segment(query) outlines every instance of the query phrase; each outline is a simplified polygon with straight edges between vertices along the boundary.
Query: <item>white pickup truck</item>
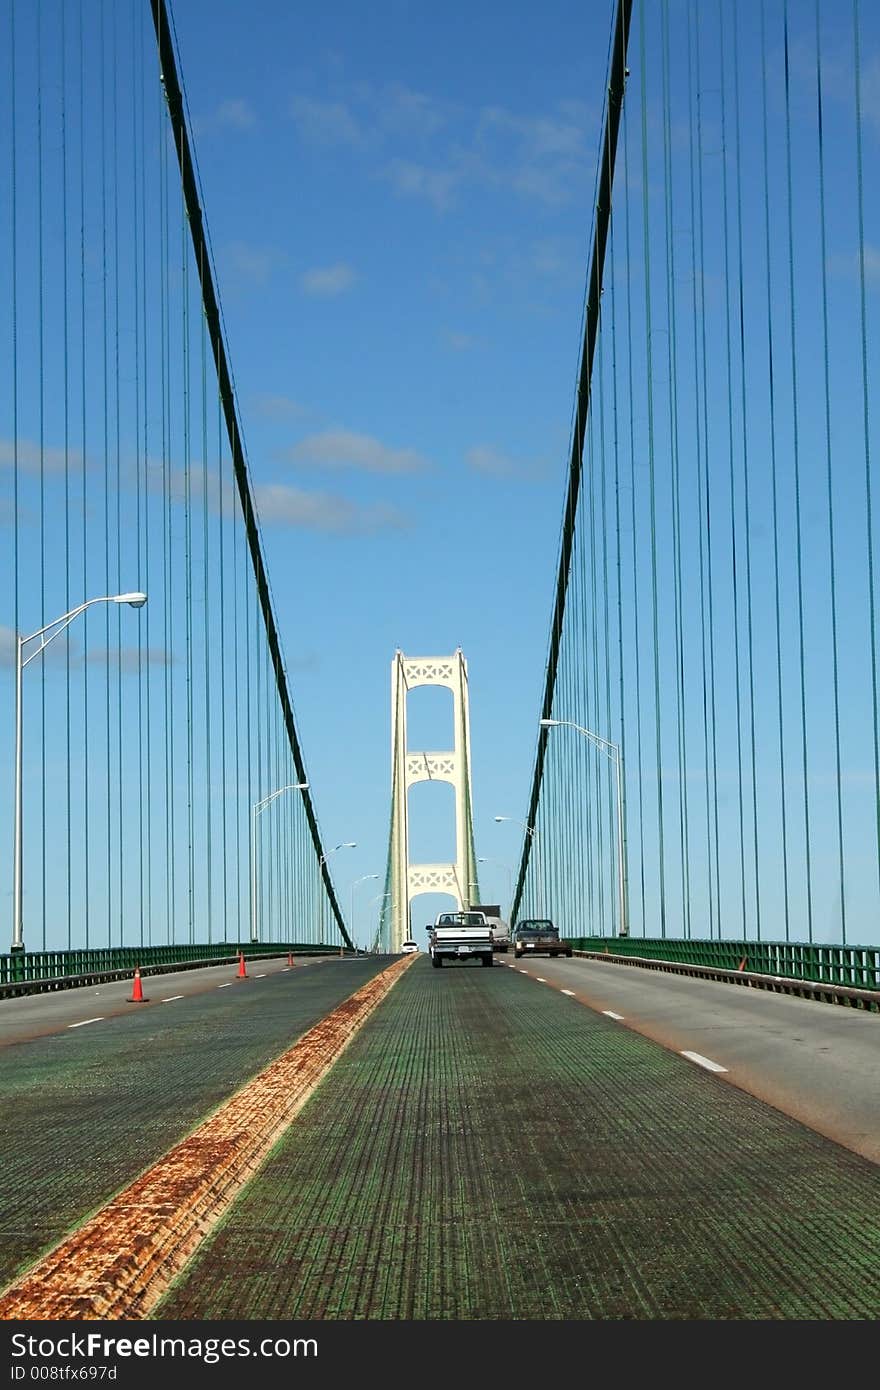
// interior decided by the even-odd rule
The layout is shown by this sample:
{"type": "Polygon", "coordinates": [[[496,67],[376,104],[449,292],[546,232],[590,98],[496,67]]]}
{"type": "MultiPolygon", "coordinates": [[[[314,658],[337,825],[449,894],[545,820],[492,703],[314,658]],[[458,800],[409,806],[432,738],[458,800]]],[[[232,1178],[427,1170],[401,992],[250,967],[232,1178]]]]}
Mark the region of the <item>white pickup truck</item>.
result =
{"type": "Polygon", "coordinates": [[[459,911],[439,913],[434,923],[427,926],[432,967],[441,968],[445,960],[479,960],[483,966],[491,966],[493,962],[493,934],[483,912],[459,911]]]}

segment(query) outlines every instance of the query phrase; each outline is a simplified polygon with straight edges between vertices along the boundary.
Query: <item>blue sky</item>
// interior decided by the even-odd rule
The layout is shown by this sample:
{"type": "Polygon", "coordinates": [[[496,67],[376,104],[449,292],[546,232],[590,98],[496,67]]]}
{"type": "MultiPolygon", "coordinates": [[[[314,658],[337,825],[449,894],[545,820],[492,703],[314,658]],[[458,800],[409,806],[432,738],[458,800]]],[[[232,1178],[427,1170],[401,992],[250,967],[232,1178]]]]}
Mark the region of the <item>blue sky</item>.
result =
{"type": "MultiPolygon", "coordinates": [[[[388,852],[391,658],[464,652],[469,667],[475,840],[484,899],[505,902],[523,838],[515,822],[527,815],[566,482],[613,8],[612,3],[300,3],[175,0],[176,40],[263,546],[323,843],[358,842],[332,859],[344,914],[356,880],[355,936],[371,938],[388,852]]],[[[631,906],[650,936],[658,924],[657,752],[665,798],[667,921],[674,935],[684,920],[678,843],[685,783],[690,792],[689,868],[695,936],[718,921],[709,883],[721,884],[726,934],[753,927],[760,892],[763,936],[806,935],[801,696],[806,714],[813,928],[818,939],[837,939],[841,927],[836,818],[839,785],[851,940],[876,940],[879,905],[865,485],[868,452],[876,469],[880,365],[880,188],[880,33],[876,8],[861,1],[861,123],[855,122],[852,7],[800,0],[689,4],[636,5],[570,619],[555,711],[626,743],[631,906]],[[702,709],[704,486],[711,498],[717,769],[708,769],[702,709]],[[828,470],[830,444],[841,726],[840,780],[834,750],[828,470]],[[617,608],[616,558],[623,566],[624,697],[616,648],[590,637],[617,608]],[[796,480],[803,521],[804,683],[797,631],[796,480]],[[781,624],[775,627],[772,451],[779,475],[781,624]],[[785,772],[790,902],[781,898],[781,772],[785,772]],[[655,729],[651,613],[655,589],[662,729],[655,729]],[[707,786],[718,795],[717,851],[705,831],[707,786]],[[857,224],[856,125],[863,141],[863,226],[857,224]],[[818,163],[817,37],[821,39],[823,166],[818,163]],[[619,542],[609,523],[617,465],[623,518],[619,542]],[[792,151],[792,231],[788,225],[786,120],[792,151]],[[791,38],[787,112],[782,24],[791,38]],[[768,330],[772,330],[775,401],[770,407],[768,330]],[[754,597],[750,639],[744,605],[747,577],[754,597]],[[799,477],[794,472],[796,367],[799,477]],[[635,681],[636,607],[641,671],[635,681]]],[[[158,131],[164,129],[147,6],[1,0],[4,34],[15,26],[15,54],[0,93],[0,156],[17,195],[0,227],[5,367],[0,368],[0,524],[15,540],[0,553],[0,721],[12,729],[11,637],[93,591],[151,581],[144,614],[92,614],[71,637],[73,726],[89,728],[89,751],[75,747],[73,810],[61,813],[54,790],[66,779],[61,645],[45,661],[46,733],[35,727],[37,693],[28,696],[26,880],[36,895],[39,738],[45,742],[44,923],[57,930],[57,845],[81,839],[80,808],[91,818],[92,909],[112,932],[129,885],[132,751],[137,690],[185,717],[185,608],[196,677],[232,677],[244,654],[193,585],[237,523],[214,474],[222,448],[199,374],[198,307],[186,231],[173,208],[162,243],[158,131]],[[164,525],[179,545],[166,571],[160,545],[164,525]],[[165,351],[166,389],[147,352],[165,351]],[[192,489],[194,534],[179,503],[192,489]],[[88,74],[82,116],[75,83],[88,74]]],[[[410,797],[413,860],[442,860],[453,855],[450,789],[417,785],[410,797]]],[[[411,748],[451,745],[451,703],[444,692],[418,690],[409,702],[411,748]]],[[[568,932],[591,925],[578,868],[552,909],[568,932]]],[[[255,799],[290,772],[251,740],[248,789],[255,799]]],[[[576,759],[561,730],[551,741],[547,785],[563,787],[576,759]]],[[[189,774],[217,789],[217,747],[189,755],[189,774]]],[[[6,873],[11,804],[0,800],[0,872],[6,873]]],[[[613,898],[610,826],[603,824],[604,900],[613,898]]],[[[413,911],[417,933],[440,904],[423,898],[413,911]]],[[[11,745],[0,751],[0,777],[11,786],[11,745]]]]}
{"type": "MultiPolygon", "coordinates": [[[[254,482],[319,495],[322,522],[293,531],[276,521],[268,493],[259,501],[266,553],[323,833],[330,844],[356,838],[359,847],[335,857],[339,887],[362,874],[385,871],[388,796],[390,663],[396,647],[411,655],[464,651],[470,670],[476,852],[515,865],[521,832],[494,822],[494,814],[525,815],[555,569],[595,172],[610,24],[609,5],[362,5],[185,4],[175,6],[177,36],[254,482]]],[[[434,859],[450,854],[451,799],[444,788],[416,788],[412,797],[412,857],[434,859]]],[[[426,690],[410,697],[412,746],[448,747],[452,720],[446,702],[426,690]]],[[[483,887],[492,900],[507,894],[507,872],[487,863],[483,887]]],[[[374,885],[357,888],[364,907],[374,885]]]]}

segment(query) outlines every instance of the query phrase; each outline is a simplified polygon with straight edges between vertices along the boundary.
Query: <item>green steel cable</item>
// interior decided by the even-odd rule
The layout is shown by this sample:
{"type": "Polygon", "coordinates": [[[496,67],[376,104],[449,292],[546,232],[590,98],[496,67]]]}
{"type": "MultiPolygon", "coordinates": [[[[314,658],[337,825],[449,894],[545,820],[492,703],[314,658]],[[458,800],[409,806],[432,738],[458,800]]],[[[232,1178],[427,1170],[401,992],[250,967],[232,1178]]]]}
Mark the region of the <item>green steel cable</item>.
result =
{"type": "MultiPolygon", "coordinates": [[[[623,591],[621,511],[620,499],[621,479],[620,411],[619,388],[620,376],[618,367],[617,272],[615,261],[617,240],[613,217],[609,247],[610,260],[609,291],[611,330],[611,372],[613,384],[613,454],[614,500],[616,623],[617,666],[619,711],[618,716],[619,732],[618,739],[619,755],[622,761],[624,778],[628,767],[626,731],[626,680],[623,626],[623,591]]],[[[627,881],[624,875],[624,892],[627,892],[627,881]]],[[[619,923],[619,931],[623,931],[625,923],[619,923]]],[[[626,897],[623,908],[626,916],[626,897]]],[[[624,825],[624,843],[626,838],[626,830],[624,825]]],[[[620,846],[618,852],[623,854],[620,846]]]]}
{"type": "Polygon", "coordinates": [[[867,534],[867,562],[872,690],[872,717],[878,885],[880,883],[880,733],[878,729],[878,690],[874,563],[873,494],[871,471],[871,453],[867,335],[866,269],[864,218],[864,188],[862,134],[862,93],[859,0],[853,0],[853,61],[856,121],[857,214],[859,251],[859,291],[861,354],[862,420],[865,455],[865,495],[867,534]]]}
{"type": "Polygon", "coordinates": [[[667,357],[669,381],[669,417],[672,503],[671,522],[672,530],[674,603],[674,649],[676,680],[676,723],[679,787],[678,801],[680,876],[683,936],[688,939],[692,934],[689,848],[688,781],[686,726],[686,702],[683,637],[679,411],[677,377],[678,343],[675,287],[674,188],[672,158],[669,10],[668,0],[663,0],[661,15],[662,41],[662,85],[665,204],[665,237],[667,292],[667,357]]]}
{"type": "MultiPolygon", "coordinates": [[[[136,581],[139,591],[149,593],[144,574],[144,509],[142,464],[145,470],[146,454],[141,454],[141,375],[147,364],[141,360],[141,334],[145,327],[141,321],[141,253],[142,249],[139,193],[144,174],[144,142],[139,143],[138,96],[143,97],[143,64],[138,65],[137,36],[133,2],[128,9],[131,25],[131,99],[132,191],[133,315],[135,483],[136,581]],[[138,71],[141,78],[139,95],[137,79],[138,71]]],[[[144,946],[145,906],[144,804],[144,688],[143,631],[139,622],[136,635],[137,649],[137,710],[138,756],[137,764],[138,812],[137,860],[138,890],[137,898],[138,944],[144,946]]]]}
{"type": "Polygon", "coordinates": [[[733,75],[735,110],[735,157],[737,192],[737,266],[740,360],[740,402],[742,433],[742,455],[744,508],[746,619],[747,641],[746,656],[749,708],[750,773],[752,790],[752,849],[754,880],[755,936],[758,941],[762,940],[759,859],[759,824],[757,786],[756,721],[755,701],[751,518],[751,483],[746,378],[746,314],[744,298],[744,243],[743,230],[740,79],[739,74],[739,26],[734,13],[733,75]]]}
{"type": "MultiPolygon", "coordinates": [[[[626,52],[632,0],[618,0],[610,65],[606,125],[603,141],[594,241],[590,272],[583,347],[579,371],[576,398],[576,419],[582,422],[587,418],[593,355],[595,347],[610,209],[618,128],[624,95],[626,52]]],[[[582,461],[577,446],[577,438],[583,438],[583,423],[573,431],[566,502],[541,717],[548,718],[552,712],[559,648],[561,641],[574,525],[582,472],[582,461]]],[[[529,806],[526,823],[535,827],[548,731],[541,727],[538,740],[529,806]]],[[[513,903],[514,915],[518,910],[530,854],[531,836],[526,835],[513,903]]]]}
{"type": "Polygon", "coordinates": [[[15,0],[10,4],[10,45],[11,155],[11,194],[10,203],[11,225],[11,263],[12,275],[11,298],[11,383],[13,439],[12,443],[13,483],[13,609],[16,640],[21,633],[19,566],[20,550],[19,525],[19,478],[18,455],[19,422],[18,357],[18,248],[17,163],[17,120],[15,0]]]}
{"type": "Polygon", "coordinates": [[[185,650],[186,766],[187,888],[187,935],[190,945],[194,942],[195,847],[194,840],[194,765],[193,692],[194,665],[193,646],[193,610],[192,459],[190,306],[188,235],[184,205],[181,199],[180,234],[180,250],[182,285],[181,296],[182,392],[184,480],[184,572],[185,650]]]}
{"type": "MultiPolygon", "coordinates": [[[[602,447],[601,454],[600,499],[601,520],[600,529],[602,544],[602,583],[603,607],[602,626],[605,706],[604,737],[613,740],[611,696],[611,640],[609,594],[609,563],[608,548],[609,524],[608,491],[607,487],[609,450],[606,431],[606,413],[608,405],[604,383],[604,363],[606,351],[610,351],[613,359],[613,340],[609,345],[607,339],[600,339],[600,376],[601,428],[602,447]]],[[[605,764],[605,778],[607,793],[609,849],[613,849],[616,840],[615,821],[613,802],[614,793],[609,766],[605,764]]],[[[612,891],[609,903],[609,934],[614,934],[615,897],[612,891]]],[[[613,244],[613,216],[610,241],[613,244]]],[[[600,330],[602,316],[600,308],[600,330]]],[[[616,536],[615,545],[620,540],[616,536]]],[[[606,872],[611,865],[606,864],[606,872]]]]}
{"type": "Polygon", "coordinates": [[[729,235],[727,109],[724,63],[725,41],[723,0],[718,0],[721,112],[722,172],[722,233],[721,237],[725,288],[725,359],[727,390],[727,444],[730,517],[730,551],[732,584],[734,679],[736,717],[737,785],[740,876],[740,918],[742,939],[747,939],[743,778],[739,579],[737,560],[739,551],[734,464],[732,352],[731,277],[729,235]]]}
{"type": "MultiPolygon", "coordinates": [[[[299,782],[307,780],[297,732],[265,568],[240,428],[237,416],[235,394],[226,351],[222,319],[213,279],[207,237],[201,210],[197,174],[192,154],[185,116],[185,107],[165,0],[150,0],[157,41],[161,75],[181,173],[185,205],[197,261],[203,276],[201,283],[203,309],[207,319],[229,442],[232,450],[235,479],[246,532],[260,610],[270,651],[277,690],[284,714],[286,730],[299,782]],[[203,245],[209,254],[201,255],[199,249],[203,245]]],[[[321,868],[324,885],[331,908],[344,940],[346,931],[322,848],[311,793],[308,789],[303,795],[316,861],[321,868]]]]}
{"type": "MultiPolygon", "coordinates": [[[[120,126],[118,92],[118,81],[121,65],[117,36],[117,7],[113,5],[111,33],[113,84],[113,109],[112,114],[113,144],[112,149],[114,194],[113,211],[114,361],[116,535],[115,553],[116,559],[115,593],[122,593],[122,473],[121,458],[120,333],[119,313],[120,297],[119,262],[119,181],[118,136],[120,126]]],[[[116,732],[117,736],[115,789],[118,815],[117,822],[118,876],[117,895],[119,922],[119,945],[123,944],[125,928],[123,787],[125,772],[123,760],[122,697],[122,616],[120,607],[114,604],[112,614],[108,605],[108,613],[114,620],[116,647],[116,732]]]]}
{"type": "MultiPolygon", "coordinates": [[[[46,625],[46,520],[45,497],[45,349],[44,236],[43,231],[44,211],[43,86],[42,5],[41,0],[37,7],[36,25],[37,29],[37,189],[38,323],[39,415],[39,448],[40,612],[40,625],[46,625]]],[[[47,944],[46,931],[47,920],[46,905],[47,883],[46,834],[46,699],[45,666],[40,663],[41,814],[41,947],[45,952],[47,944]]]]}
{"type": "MultiPolygon", "coordinates": [[[[162,564],[164,599],[163,610],[163,644],[167,654],[174,648],[171,624],[172,579],[171,560],[171,513],[170,326],[170,231],[169,180],[166,137],[161,110],[159,110],[160,190],[160,256],[161,260],[160,317],[162,496],[162,564]]],[[[173,718],[174,668],[170,660],[164,665],[164,799],[166,911],[165,933],[168,944],[176,941],[176,843],[172,771],[174,764],[174,729],[173,718]]]]}
{"type": "Polygon", "coordinates": [[[226,690],[229,665],[227,655],[226,577],[224,496],[224,477],[221,404],[218,393],[217,400],[217,475],[218,497],[218,529],[217,536],[219,572],[220,637],[218,654],[221,743],[221,813],[222,835],[221,861],[222,877],[223,926],[222,941],[228,941],[229,891],[228,806],[227,727],[226,690]]]}
{"type": "MultiPolygon", "coordinates": [[[[101,281],[103,455],[104,484],[103,507],[104,529],[104,594],[111,594],[110,553],[110,427],[108,410],[109,388],[108,317],[107,174],[107,62],[105,27],[105,10],[102,2],[100,9],[99,39],[100,51],[100,111],[101,133],[100,137],[101,281]]],[[[104,649],[104,761],[106,781],[106,800],[105,811],[106,845],[105,867],[107,947],[113,947],[111,878],[112,870],[111,815],[111,789],[112,777],[111,754],[110,677],[110,605],[103,605],[104,649]]],[[[84,543],[83,550],[83,593],[87,592],[87,548],[85,542],[86,510],[83,506],[84,543]]]]}
{"type": "Polygon", "coordinates": [[[799,424],[799,380],[797,360],[797,325],[794,274],[794,219],[792,189],[791,125],[791,58],[790,54],[788,0],[784,0],[783,22],[784,38],[784,76],[786,143],[786,183],[788,226],[789,296],[791,331],[791,352],[793,451],[795,494],[796,552],[799,659],[800,671],[801,757],[804,810],[804,832],[807,902],[807,941],[813,941],[812,877],[806,703],[804,597],[803,583],[801,480],[799,424]]]}
{"type": "Polygon", "coordinates": [[[764,211],[764,253],[766,266],[767,336],[767,373],[770,420],[770,464],[771,468],[775,641],[776,656],[777,718],[781,814],[781,845],[784,907],[784,936],[787,943],[790,939],[790,899],[786,769],[784,734],[784,692],[782,668],[782,637],[779,558],[779,494],[775,373],[775,352],[772,306],[774,302],[771,251],[767,84],[766,0],[761,1],[761,23],[762,140],[764,211]]]}
{"type": "Polygon", "coordinates": [[[714,934],[715,901],[712,873],[712,826],[709,763],[709,742],[706,601],[705,592],[706,572],[703,520],[703,477],[704,441],[700,408],[698,308],[697,231],[696,198],[694,171],[698,161],[695,149],[696,117],[694,107],[695,68],[699,61],[694,52],[694,32],[696,28],[691,0],[686,28],[687,34],[688,147],[690,237],[691,247],[693,355],[694,372],[693,385],[695,461],[695,477],[697,492],[696,521],[695,530],[698,542],[700,615],[701,702],[705,788],[706,886],[709,938],[714,934]]]}
{"type": "MultiPolygon", "coordinates": [[[[638,574],[637,535],[635,432],[634,411],[635,389],[633,358],[633,325],[632,278],[628,269],[632,265],[630,201],[627,197],[625,222],[626,234],[625,262],[627,267],[626,286],[627,358],[627,398],[629,402],[630,514],[632,537],[632,571],[634,626],[634,670],[636,713],[636,776],[638,792],[639,860],[639,876],[642,936],[647,935],[644,818],[642,727],[641,635],[638,574]]],[[[624,119],[624,188],[630,188],[629,159],[629,123],[624,119]]]]}
{"type": "MultiPolygon", "coordinates": [[[[712,757],[712,822],[714,851],[716,921],[719,940],[722,935],[722,901],[720,875],[720,846],[717,739],[717,707],[715,657],[716,646],[715,629],[713,519],[710,460],[712,452],[709,432],[707,318],[705,295],[705,210],[702,172],[704,164],[703,125],[701,105],[698,109],[697,137],[699,170],[697,207],[699,235],[699,268],[700,378],[702,386],[702,425],[703,459],[702,479],[704,494],[702,501],[705,509],[705,539],[708,653],[709,657],[709,699],[712,757]]],[[[698,81],[700,73],[700,10],[698,5],[694,11],[697,34],[697,57],[698,81]]],[[[709,872],[711,877],[712,865],[710,856],[709,872]]]]}
{"type": "Polygon", "coordinates": [[[207,941],[212,942],[213,924],[212,808],[214,797],[214,783],[211,750],[211,663],[210,659],[211,643],[209,616],[211,612],[209,578],[210,556],[208,498],[208,453],[207,336],[204,316],[200,315],[201,422],[202,452],[203,601],[205,754],[204,789],[206,852],[206,883],[205,906],[207,917],[207,941]]]}
{"type": "Polygon", "coordinates": [[[642,105],[641,120],[643,253],[645,272],[645,312],[647,443],[649,496],[653,657],[654,721],[657,786],[658,846],[658,869],[660,936],[666,937],[665,852],[661,737],[662,715],[661,703],[656,503],[656,470],[653,378],[652,327],[651,246],[649,204],[648,163],[647,80],[644,9],[640,9],[640,78],[642,105]]]}
{"type": "MultiPolygon", "coordinates": [[[[69,285],[67,247],[68,243],[68,169],[66,96],[67,86],[67,49],[65,15],[62,10],[61,27],[62,53],[61,87],[62,91],[62,233],[64,246],[63,259],[64,447],[64,493],[65,507],[64,532],[65,612],[72,607],[70,576],[71,566],[70,419],[69,388],[69,285]]],[[[68,950],[72,945],[72,789],[70,689],[70,643],[65,640],[65,765],[67,942],[68,950]]],[[[81,293],[84,306],[84,201],[81,195],[81,293]]],[[[79,15],[80,63],[82,71],[82,2],[79,15]]],[[[83,350],[82,361],[82,396],[85,401],[85,354],[83,350]]],[[[80,181],[82,186],[84,161],[81,138],[80,181]]],[[[86,796],[84,827],[88,834],[88,800],[86,796]]],[[[84,463],[86,450],[86,436],[83,428],[82,450],[84,463]]],[[[80,127],[82,131],[82,81],[80,87],[80,127]]],[[[86,884],[88,888],[88,843],[86,839],[86,884]]],[[[85,317],[83,308],[82,321],[82,340],[85,344],[85,317]]],[[[88,758],[88,745],[86,741],[83,755],[88,758]]],[[[89,945],[87,929],[84,944],[89,945]]],[[[90,915],[86,907],[86,925],[90,915]]]]}
{"type": "Polygon", "coordinates": [[[831,621],[832,674],[836,781],[836,810],[838,863],[840,883],[839,896],[841,919],[841,942],[846,945],[847,929],[843,819],[840,716],[837,579],[832,472],[832,447],[827,276],[827,224],[825,190],[825,150],[823,116],[823,71],[819,1],[816,0],[815,13],[817,91],[817,126],[818,130],[822,324],[823,336],[825,438],[831,621]]]}

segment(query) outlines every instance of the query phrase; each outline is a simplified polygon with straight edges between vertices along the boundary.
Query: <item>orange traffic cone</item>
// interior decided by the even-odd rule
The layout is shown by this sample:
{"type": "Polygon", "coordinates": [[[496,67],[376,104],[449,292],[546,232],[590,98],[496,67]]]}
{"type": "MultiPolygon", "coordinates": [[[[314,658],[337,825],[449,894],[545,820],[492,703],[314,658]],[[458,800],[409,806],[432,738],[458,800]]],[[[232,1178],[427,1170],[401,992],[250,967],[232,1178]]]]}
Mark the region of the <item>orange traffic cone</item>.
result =
{"type": "Polygon", "coordinates": [[[126,1002],[149,1002],[143,994],[139,966],[136,966],[133,979],[133,991],[132,996],[126,1002]]]}
{"type": "Polygon", "coordinates": [[[288,968],[294,968],[294,963],[292,953],[288,951],[288,968]]]}
{"type": "Polygon", "coordinates": [[[243,954],[240,950],[239,955],[239,966],[237,976],[238,979],[248,978],[243,954]]]}
{"type": "Polygon", "coordinates": [[[747,957],[743,956],[737,968],[738,972],[744,971],[747,963],[747,957]]]}

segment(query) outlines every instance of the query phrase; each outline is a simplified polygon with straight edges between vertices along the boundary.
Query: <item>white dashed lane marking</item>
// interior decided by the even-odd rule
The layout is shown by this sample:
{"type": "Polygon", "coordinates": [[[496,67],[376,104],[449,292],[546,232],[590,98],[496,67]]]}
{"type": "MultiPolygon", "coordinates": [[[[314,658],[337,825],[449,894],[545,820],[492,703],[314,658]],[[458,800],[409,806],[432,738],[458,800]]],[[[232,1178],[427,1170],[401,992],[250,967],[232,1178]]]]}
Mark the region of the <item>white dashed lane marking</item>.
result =
{"type": "Polygon", "coordinates": [[[77,1028],[98,1021],[102,1021],[103,1016],[100,1016],[69,1025],[67,1026],[70,1028],[77,1028]]]}
{"type": "Polygon", "coordinates": [[[216,987],[219,988],[223,988],[230,987],[231,983],[232,982],[227,982],[216,987]]]}
{"type": "Polygon", "coordinates": [[[716,1073],[725,1073],[728,1069],[696,1052],[686,1050],[681,1052],[681,1055],[696,1063],[704,1068],[716,1073]]]}
{"type": "Polygon", "coordinates": [[[543,977],[534,977],[540,982],[547,982],[545,978],[543,977]]]}
{"type": "Polygon", "coordinates": [[[624,1016],[609,1010],[603,1010],[602,1012],[607,1016],[618,1021],[622,1021],[624,1016]]]}
{"type": "Polygon", "coordinates": [[[575,992],[571,990],[564,989],[559,992],[565,995],[572,997],[575,997],[575,992]]]}
{"type": "Polygon", "coordinates": [[[185,997],[181,994],[175,996],[171,996],[163,999],[162,1002],[173,1002],[174,1000],[178,1000],[185,997]]]}

